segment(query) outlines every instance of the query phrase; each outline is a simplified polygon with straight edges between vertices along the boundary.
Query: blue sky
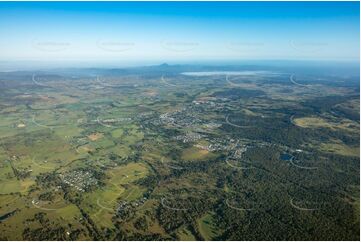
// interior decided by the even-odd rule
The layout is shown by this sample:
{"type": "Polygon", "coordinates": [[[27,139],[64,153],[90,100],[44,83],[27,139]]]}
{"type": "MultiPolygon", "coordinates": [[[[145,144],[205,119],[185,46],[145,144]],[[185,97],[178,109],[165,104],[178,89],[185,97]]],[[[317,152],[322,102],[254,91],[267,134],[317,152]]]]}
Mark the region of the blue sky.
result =
{"type": "Polygon", "coordinates": [[[124,62],[131,61],[158,61],[231,60],[268,60],[272,59],[285,60],[359,60],[359,2],[353,2],[104,2],[0,2],[0,61],[36,60],[41,61],[87,61],[91,62],[114,61],[124,62]]]}

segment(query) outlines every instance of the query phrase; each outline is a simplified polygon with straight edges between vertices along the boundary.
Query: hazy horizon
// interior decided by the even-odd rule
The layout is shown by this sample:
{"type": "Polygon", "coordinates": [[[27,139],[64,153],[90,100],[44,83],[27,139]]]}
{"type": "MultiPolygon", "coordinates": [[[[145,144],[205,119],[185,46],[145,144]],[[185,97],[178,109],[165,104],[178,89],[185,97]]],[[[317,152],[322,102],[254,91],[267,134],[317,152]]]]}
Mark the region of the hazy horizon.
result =
{"type": "Polygon", "coordinates": [[[209,61],[268,60],[359,61],[359,2],[203,2],[49,2],[0,2],[0,33],[2,37],[0,43],[1,61],[14,62],[45,62],[52,65],[59,63],[87,63],[103,65],[107,63],[122,63],[126,66],[138,65],[139,62],[150,64],[168,62],[176,63],[209,61]]]}
{"type": "Polygon", "coordinates": [[[115,69],[132,68],[150,66],[156,66],[164,64],[167,64],[171,66],[180,65],[212,66],[258,66],[281,67],[315,67],[313,68],[322,67],[328,67],[347,68],[351,70],[355,70],[354,74],[359,74],[359,68],[360,62],[357,60],[353,61],[347,60],[329,60],[325,61],[319,60],[276,60],[212,60],[204,61],[200,60],[184,61],[160,61],[152,60],[148,61],[142,60],[143,61],[113,62],[98,62],[72,61],[55,61],[51,62],[41,61],[0,61],[0,72],[19,71],[33,71],[40,70],[63,69],[88,69],[92,68],[107,69],[115,69]]]}

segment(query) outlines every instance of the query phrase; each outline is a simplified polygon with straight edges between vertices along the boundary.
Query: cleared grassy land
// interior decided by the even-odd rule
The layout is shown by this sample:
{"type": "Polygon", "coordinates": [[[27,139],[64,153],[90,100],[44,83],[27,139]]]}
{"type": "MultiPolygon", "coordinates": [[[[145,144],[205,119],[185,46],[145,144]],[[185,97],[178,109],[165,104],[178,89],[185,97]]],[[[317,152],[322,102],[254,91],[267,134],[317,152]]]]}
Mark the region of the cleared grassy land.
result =
{"type": "Polygon", "coordinates": [[[198,222],[199,230],[201,234],[204,238],[206,240],[212,240],[214,239],[222,233],[216,226],[216,224],[212,216],[214,216],[210,213],[209,213],[205,215],[196,222],[198,222]]]}
{"type": "Polygon", "coordinates": [[[196,239],[193,235],[189,230],[185,228],[181,228],[178,232],[179,233],[177,233],[180,239],[180,240],[185,241],[195,241],[196,239]]]}
{"type": "Polygon", "coordinates": [[[293,122],[298,126],[299,126],[303,128],[328,128],[332,130],[340,130],[338,129],[345,130],[351,132],[356,132],[358,131],[357,126],[358,128],[358,124],[349,120],[342,120],[339,122],[332,122],[327,120],[320,117],[306,117],[302,118],[297,118],[293,119],[293,122]]]}
{"type": "Polygon", "coordinates": [[[2,181],[1,180],[0,189],[0,194],[7,194],[19,192],[21,191],[21,185],[19,181],[15,179],[10,179],[12,180],[2,181]]]}
{"type": "Polygon", "coordinates": [[[182,159],[187,161],[198,160],[206,160],[210,158],[214,158],[216,155],[206,150],[195,147],[190,147],[192,148],[184,149],[182,152],[182,159]]]}
{"type": "Polygon", "coordinates": [[[93,192],[85,194],[81,205],[91,216],[99,226],[109,227],[113,227],[111,219],[118,203],[118,199],[129,201],[140,198],[144,191],[132,183],[133,183],[139,179],[145,177],[148,173],[148,169],[143,163],[131,163],[124,166],[120,166],[110,170],[106,173],[108,178],[105,183],[106,183],[105,187],[100,188],[93,192]]]}
{"type": "Polygon", "coordinates": [[[324,143],[320,144],[320,150],[331,153],[335,153],[340,155],[349,156],[359,157],[360,151],[360,147],[350,146],[348,146],[342,143],[343,142],[339,142],[337,143],[324,143]]]}
{"type": "Polygon", "coordinates": [[[341,104],[338,104],[334,106],[337,108],[341,108],[339,109],[344,110],[349,112],[358,113],[359,115],[360,109],[360,100],[358,99],[352,99],[354,100],[350,100],[341,104]]]}
{"type": "Polygon", "coordinates": [[[111,133],[112,137],[117,138],[121,138],[124,132],[123,129],[115,129],[117,130],[113,130],[111,133]]]}

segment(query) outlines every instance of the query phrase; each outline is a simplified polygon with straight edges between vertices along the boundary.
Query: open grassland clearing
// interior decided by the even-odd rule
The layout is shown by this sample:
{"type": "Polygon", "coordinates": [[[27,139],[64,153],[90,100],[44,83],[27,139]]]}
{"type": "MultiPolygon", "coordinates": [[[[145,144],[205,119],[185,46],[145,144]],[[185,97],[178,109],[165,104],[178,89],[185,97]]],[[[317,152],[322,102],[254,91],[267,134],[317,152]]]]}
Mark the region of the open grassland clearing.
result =
{"type": "Polygon", "coordinates": [[[33,206],[31,198],[21,197],[17,195],[12,195],[11,198],[0,195],[1,209],[0,207],[1,215],[14,211],[13,214],[0,223],[0,229],[2,232],[2,238],[12,238],[22,240],[22,229],[27,228],[33,230],[43,228],[45,225],[54,229],[63,226],[70,231],[83,227],[78,221],[81,216],[79,211],[75,205],[71,204],[65,206],[61,201],[56,201],[52,204],[48,204],[45,206],[54,208],[55,209],[44,209],[37,205],[33,206]],[[72,228],[68,227],[68,224],[72,224],[72,228]],[[13,231],[19,231],[16,233],[13,231]]]}
{"type": "Polygon", "coordinates": [[[0,114],[0,138],[10,137],[12,136],[19,135],[23,134],[29,130],[28,125],[26,118],[22,111],[18,113],[14,113],[8,114],[6,113],[0,114]]]}
{"type": "Polygon", "coordinates": [[[217,223],[215,219],[214,218],[212,213],[208,213],[202,217],[197,221],[198,223],[199,230],[201,234],[205,240],[213,240],[215,239],[222,234],[222,231],[217,227],[217,223]]]}
{"type": "Polygon", "coordinates": [[[313,116],[315,117],[311,117],[295,118],[293,120],[294,124],[303,128],[328,128],[332,130],[343,130],[351,132],[358,132],[359,124],[350,120],[345,119],[341,119],[341,120],[337,122],[335,121],[327,120],[321,117],[319,117],[313,116]]]}
{"type": "Polygon", "coordinates": [[[1,170],[0,173],[0,194],[21,193],[25,193],[28,191],[29,187],[35,184],[35,181],[33,177],[28,177],[24,179],[18,179],[15,175],[13,169],[11,166],[9,161],[7,161],[0,165],[1,170]]]}
{"type": "Polygon", "coordinates": [[[346,145],[340,141],[336,140],[333,142],[327,143],[323,143],[319,144],[319,146],[320,150],[325,152],[339,154],[339,155],[350,156],[359,157],[360,153],[360,147],[358,146],[350,146],[346,145]]]}
{"type": "Polygon", "coordinates": [[[148,174],[148,169],[143,163],[130,163],[126,165],[116,167],[107,171],[106,174],[108,178],[105,182],[105,186],[84,195],[82,200],[81,207],[85,209],[98,224],[105,227],[113,226],[111,219],[120,201],[130,201],[139,198],[145,190],[132,183],[144,177],[148,174]]]}
{"type": "Polygon", "coordinates": [[[185,241],[195,241],[196,239],[192,233],[186,228],[183,227],[179,229],[177,234],[180,240],[185,241]]]}
{"type": "Polygon", "coordinates": [[[41,160],[45,161],[70,160],[74,159],[77,155],[75,151],[71,148],[70,144],[63,140],[53,136],[49,133],[45,133],[39,134],[34,133],[32,136],[22,137],[17,137],[13,139],[11,143],[6,144],[8,151],[7,151],[9,156],[23,156],[36,157],[41,160]],[[46,139],[41,138],[41,135],[46,135],[46,139]]]}
{"type": "Polygon", "coordinates": [[[1,179],[0,190],[0,194],[9,194],[19,192],[23,189],[21,189],[21,185],[20,182],[15,178],[11,178],[13,179],[7,179],[5,180],[1,179]]]}
{"type": "Polygon", "coordinates": [[[117,139],[122,137],[124,133],[124,130],[121,128],[113,130],[111,132],[112,137],[117,139]]]}
{"type": "Polygon", "coordinates": [[[205,149],[203,149],[196,147],[192,147],[190,148],[184,149],[182,152],[182,157],[181,155],[182,160],[188,161],[197,160],[206,160],[211,159],[216,157],[217,155],[205,149]]]}
{"type": "Polygon", "coordinates": [[[62,139],[67,141],[74,137],[79,136],[80,136],[83,130],[83,129],[77,126],[77,124],[73,123],[68,125],[59,127],[55,129],[54,130],[54,135],[62,139]]]}
{"type": "Polygon", "coordinates": [[[136,125],[131,125],[123,127],[124,133],[122,140],[122,142],[127,143],[125,144],[131,145],[135,144],[140,141],[144,138],[144,134],[139,129],[136,125]]]}
{"type": "Polygon", "coordinates": [[[40,99],[39,99],[31,104],[31,108],[35,110],[47,109],[51,109],[55,107],[53,106],[59,105],[77,103],[79,100],[75,98],[69,96],[58,92],[47,92],[42,95],[41,94],[40,99]]]}
{"type": "Polygon", "coordinates": [[[339,108],[344,109],[355,112],[359,112],[360,110],[360,100],[358,99],[354,99],[347,101],[343,103],[335,105],[335,107],[339,108]]]}

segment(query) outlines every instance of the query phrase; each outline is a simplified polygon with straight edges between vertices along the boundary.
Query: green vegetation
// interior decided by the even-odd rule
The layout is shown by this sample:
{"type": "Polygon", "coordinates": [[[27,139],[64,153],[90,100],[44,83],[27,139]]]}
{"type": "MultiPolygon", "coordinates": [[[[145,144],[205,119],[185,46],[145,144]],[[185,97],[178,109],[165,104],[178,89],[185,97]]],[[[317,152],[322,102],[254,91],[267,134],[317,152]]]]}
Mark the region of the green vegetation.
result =
{"type": "Polygon", "coordinates": [[[89,77],[88,69],[83,73],[59,72],[57,77],[67,81],[61,83],[52,75],[38,74],[45,76],[39,80],[50,86],[35,84],[27,72],[0,73],[0,223],[1,239],[7,240],[359,240],[359,167],[359,96],[357,85],[339,82],[318,82],[318,76],[309,76],[314,82],[306,86],[291,83],[287,73],[242,76],[238,75],[226,80],[225,75],[187,76],[180,73],[200,67],[163,67],[131,68],[123,72],[104,70],[101,82],[89,77]],[[11,84],[4,81],[12,79],[11,84]]]}
{"type": "Polygon", "coordinates": [[[217,228],[217,226],[216,222],[214,219],[212,214],[206,214],[206,215],[199,219],[198,223],[200,232],[204,239],[207,240],[213,240],[215,239],[223,233],[217,228]]]}

